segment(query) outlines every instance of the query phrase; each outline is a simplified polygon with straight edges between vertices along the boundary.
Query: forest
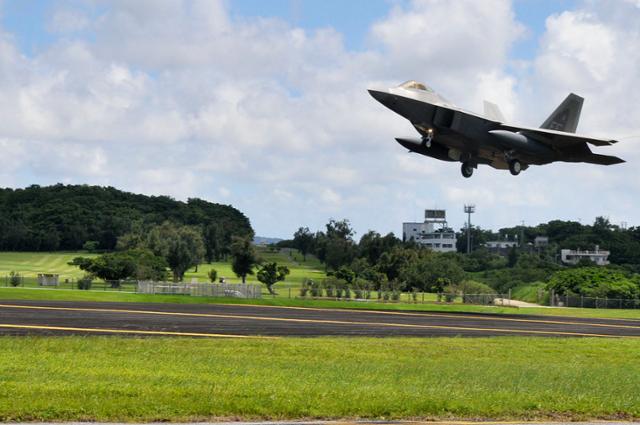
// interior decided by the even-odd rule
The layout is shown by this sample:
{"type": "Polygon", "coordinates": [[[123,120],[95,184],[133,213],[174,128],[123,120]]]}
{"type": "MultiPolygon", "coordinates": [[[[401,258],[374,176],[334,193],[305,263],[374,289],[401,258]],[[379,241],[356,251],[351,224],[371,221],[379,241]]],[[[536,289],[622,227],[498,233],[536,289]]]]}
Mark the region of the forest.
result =
{"type": "Polygon", "coordinates": [[[253,237],[254,233],[249,220],[244,214],[232,206],[213,203],[195,198],[182,202],[167,196],[150,196],[125,192],[112,187],[56,184],[44,187],[33,185],[23,189],[0,188],[0,251],[42,251],[75,250],[109,251],[115,249],[118,238],[130,232],[151,227],[167,221],[182,225],[197,226],[201,231],[207,250],[206,255],[210,260],[224,256],[233,236],[253,237]]]}

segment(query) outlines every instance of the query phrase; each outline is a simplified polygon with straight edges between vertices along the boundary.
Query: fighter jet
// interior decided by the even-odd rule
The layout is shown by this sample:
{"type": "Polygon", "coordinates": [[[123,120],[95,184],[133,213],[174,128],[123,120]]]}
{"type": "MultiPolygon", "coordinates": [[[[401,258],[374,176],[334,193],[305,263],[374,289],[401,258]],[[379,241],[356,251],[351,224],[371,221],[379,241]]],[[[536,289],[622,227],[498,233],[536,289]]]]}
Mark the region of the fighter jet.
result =
{"type": "Polygon", "coordinates": [[[610,165],[626,162],[618,157],[592,153],[589,145],[604,146],[614,144],[616,140],[601,139],[575,134],[584,99],[572,92],[538,128],[522,127],[506,123],[497,105],[485,101],[484,115],[467,111],[455,106],[426,85],[415,81],[408,81],[398,86],[385,90],[369,90],[370,94],[382,104],[410,121],[421,137],[409,138],[396,138],[397,142],[410,151],[441,160],[461,163],[461,172],[464,177],[471,177],[478,164],[485,164],[497,169],[508,169],[512,175],[517,175],[531,165],[542,165],[558,161],[610,165]]]}

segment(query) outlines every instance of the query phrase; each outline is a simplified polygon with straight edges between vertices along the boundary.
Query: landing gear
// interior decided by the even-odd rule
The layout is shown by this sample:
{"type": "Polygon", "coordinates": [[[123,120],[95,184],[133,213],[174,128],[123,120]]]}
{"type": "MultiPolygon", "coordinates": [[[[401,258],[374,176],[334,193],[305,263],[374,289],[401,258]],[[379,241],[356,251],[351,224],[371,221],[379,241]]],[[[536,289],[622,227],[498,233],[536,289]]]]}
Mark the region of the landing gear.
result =
{"type": "Polygon", "coordinates": [[[474,171],[474,166],[469,162],[463,162],[461,166],[461,172],[463,176],[463,177],[468,178],[472,176],[474,171]]]}
{"type": "Polygon", "coordinates": [[[509,161],[509,169],[511,174],[515,176],[519,174],[523,169],[523,167],[520,161],[516,159],[513,159],[509,161]]]}
{"type": "Polygon", "coordinates": [[[428,129],[426,135],[423,135],[422,138],[422,144],[428,148],[430,148],[434,135],[434,133],[432,129],[428,129]]]}

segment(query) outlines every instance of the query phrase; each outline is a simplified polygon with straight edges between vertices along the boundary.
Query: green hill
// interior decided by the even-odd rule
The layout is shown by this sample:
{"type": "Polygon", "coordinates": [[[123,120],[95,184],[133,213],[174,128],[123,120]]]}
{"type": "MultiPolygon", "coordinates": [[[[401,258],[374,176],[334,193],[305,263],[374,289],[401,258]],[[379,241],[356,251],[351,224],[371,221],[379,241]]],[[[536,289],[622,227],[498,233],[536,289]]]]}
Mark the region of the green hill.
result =
{"type": "Polygon", "coordinates": [[[57,184],[53,186],[43,187],[35,185],[22,189],[0,188],[0,251],[69,251],[82,249],[86,242],[95,241],[98,249],[109,250],[114,249],[118,237],[130,231],[135,222],[145,225],[158,224],[168,220],[181,224],[198,225],[203,227],[214,226],[222,239],[230,241],[232,235],[247,235],[252,237],[254,233],[248,218],[241,212],[231,206],[213,203],[198,199],[190,199],[186,202],[177,201],[167,196],[149,196],[125,192],[111,187],[57,184]]]}

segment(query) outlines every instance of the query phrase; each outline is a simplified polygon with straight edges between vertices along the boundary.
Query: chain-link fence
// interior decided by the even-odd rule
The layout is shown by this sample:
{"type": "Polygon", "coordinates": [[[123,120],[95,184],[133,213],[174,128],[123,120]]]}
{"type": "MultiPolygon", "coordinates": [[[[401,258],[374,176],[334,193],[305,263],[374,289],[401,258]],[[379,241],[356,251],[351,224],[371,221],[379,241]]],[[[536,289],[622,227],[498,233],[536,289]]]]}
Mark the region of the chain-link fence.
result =
{"type": "Polygon", "coordinates": [[[262,296],[261,285],[247,284],[204,283],[191,283],[185,284],[169,282],[162,282],[138,281],[136,292],[147,294],[160,294],[183,295],[197,296],[220,297],[249,298],[256,299],[262,296]]]}
{"type": "Polygon", "coordinates": [[[560,295],[552,292],[549,298],[549,305],[557,307],[595,308],[614,309],[640,309],[640,299],[626,299],[602,297],[588,297],[573,295],[560,295]]]}

